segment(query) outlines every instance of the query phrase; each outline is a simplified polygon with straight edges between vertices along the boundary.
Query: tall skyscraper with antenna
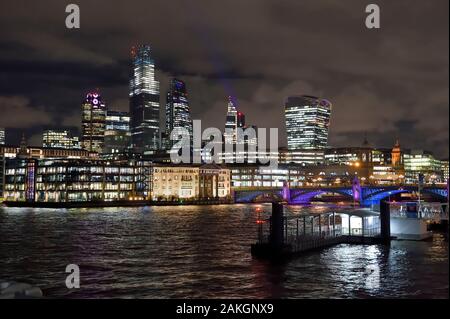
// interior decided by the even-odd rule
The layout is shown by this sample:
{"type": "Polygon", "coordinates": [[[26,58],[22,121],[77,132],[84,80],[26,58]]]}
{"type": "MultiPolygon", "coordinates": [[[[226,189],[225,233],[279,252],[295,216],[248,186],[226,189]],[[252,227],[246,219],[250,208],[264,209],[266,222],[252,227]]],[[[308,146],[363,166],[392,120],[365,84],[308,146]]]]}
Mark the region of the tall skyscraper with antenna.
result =
{"type": "Polygon", "coordinates": [[[155,63],[151,56],[151,49],[149,45],[141,45],[131,49],[132,67],[132,72],[130,82],[130,90],[129,94],[130,100],[130,119],[131,141],[133,150],[140,153],[148,152],[149,153],[155,153],[160,147],[160,94],[159,81],[156,80],[155,71],[155,63]]]}

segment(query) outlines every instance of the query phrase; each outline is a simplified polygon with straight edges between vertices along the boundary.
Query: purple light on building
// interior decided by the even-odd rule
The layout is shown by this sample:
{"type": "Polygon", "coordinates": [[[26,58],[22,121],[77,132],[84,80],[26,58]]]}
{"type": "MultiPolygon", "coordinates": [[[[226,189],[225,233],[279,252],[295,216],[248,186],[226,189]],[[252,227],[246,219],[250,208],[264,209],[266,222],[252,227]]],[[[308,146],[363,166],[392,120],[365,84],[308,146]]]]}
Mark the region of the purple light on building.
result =
{"type": "Polygon", "coordinates": [[[283,200],[289,203],[290,201],[290,192],[289,185],[287,181],[284,181],[283,186],[282,194],[283,200]]]}
{"type": "Polygon", "coordinates": [[[355,176],[352,182],[352,187],[353,199],[356,203],[356,201],[360,202],[361,200],[361,186],[359,180],[357,176],[355,176]]]}

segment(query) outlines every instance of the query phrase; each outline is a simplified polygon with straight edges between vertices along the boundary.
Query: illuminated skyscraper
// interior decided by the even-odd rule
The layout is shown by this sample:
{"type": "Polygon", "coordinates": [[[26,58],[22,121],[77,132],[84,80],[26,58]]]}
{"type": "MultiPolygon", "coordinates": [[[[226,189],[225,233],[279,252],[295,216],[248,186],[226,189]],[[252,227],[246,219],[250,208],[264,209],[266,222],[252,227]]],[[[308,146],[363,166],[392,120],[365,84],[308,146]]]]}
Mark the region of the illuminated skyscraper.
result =
{"type": "Polygon", "coordinates": [[[132,74],[130,82],[130,124],[132,147],[137,152],[156,152],[159,148],[160,129],[159,125],[160,107],[159,83],[155,77],[155,64],[151,56],[151,50],[149,45],[142,45],[136,48],[134,46],[131,51],[132,63],[132,74]]]}
{"type": "Polygon", "coordinates": [[[104,153],[110,154],[113,153],[119,153],[123,152],[127,150],[130,144],[131,137],[130,128],[130,117],[128,112],[111,111],[107,111],[106,119],[105,138],[105,142],[104,153]]]}
{"type": "Polygon", "coordinates": [[[238,112],[234,103],[231,96],[230,95],[228,102],[226,118],[224,137],[226,145],[227,144],[236,144],[237,138],[238,116],[238,112]]]}
{"type": "Polygon", "coordinates": [[[222,159],[229,163],[238,162],[236,163],[250,162],[254,163],[256,161],[250,158],[257,155],[257,127],[253,125],[247,125],[246,122],[245,114],[237,109],[236,105],[232,97],[229,97],[224,134],[225,147],[220,155],[222,159]],[[238,129],[243,129],[239,134],[238,129]],[[254,133],[250,134],[252,130],[254,133]]]}
{"type": "Polygon", "coordinates": [[[170,135],[173,130],[176,134],[181,128],[187,129],[192,137],[192,120],[190,115],[190,111],[187,92],[185,84],[183,81],[176,79],[172,79],[169,90],[167,94],[166,101],[166,123],[165,128],[167,137],[169,138],[168,145],[169,149],[177,141],[170,141],[170,135]]]}
{"type": "Polygon", "coordinates": [[[305,149],[322,149],[327,147],[328,141],[328,132],[332,108],[332,104],[327,100],[311,96],[300,96],[288,97],[285,106],[285,117],[287,138],[288,150],[305,149]]]}
{"type": "Polygon", "coordinates": [[[43,147],[52,148],[76,149],[81,149],[79,138],[77,136],[73,136],[68,130],[61,130],[47,129],[49,130],[44,130],[43,135],[43,147]]]}
{"type": "Polygon", "coordinates": [[[98,92],[91,92],[86,95],[86,98],[82,105],[82,133],[81,142],[82,148],[93,152],[102,153],[104,145],[104,138],[106,122],[106,106],[98,92]]]}
{"type": "Polygon", "coordinates": [[[0,128],[0,145],[4,145],[5,143],[5,130],[4,128],[0,128]]]}

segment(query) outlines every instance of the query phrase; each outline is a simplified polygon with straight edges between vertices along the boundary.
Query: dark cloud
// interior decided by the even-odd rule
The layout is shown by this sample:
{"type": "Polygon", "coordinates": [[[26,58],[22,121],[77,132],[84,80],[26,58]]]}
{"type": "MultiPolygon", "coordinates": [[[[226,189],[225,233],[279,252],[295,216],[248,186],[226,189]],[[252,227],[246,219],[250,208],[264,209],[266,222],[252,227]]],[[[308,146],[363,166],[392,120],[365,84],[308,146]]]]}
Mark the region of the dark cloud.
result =
{"type": "MultiPolygon", "coordinates": [[[[129,47],[133,44],[142,42],[151,43],[161,82],[161,105],[170,76],[178,76],[187,82],[194,118],[203,120],[203,126],[224,127],[227,95],[235,95],[248,121],[261,127],[280,127],[280,143],[284,140],[283,103],[288,95],[306,94],[323,96],[333,102],[333,109],[330,142],[333,146],[360,145],[365,133],[374,145],[390,147],[398,136],[406,148],[422,148],[434,151],[440,157],[448,157],[449,116],[448,89],[448,0],[420,1],[376,1],[381,9],[381,30],[369,30],[364,27],[366,1],[356,0],[341,1],[327,0],[286,1],[282,0],[166,1],[133,0],[116,2],[78,0],[81,10],[81,30],[67,30],[64,25],[66,3],[60,0],[36,1],[15,0],[0,4],[0,125],[22,129],[29,126],[28,135],[37,137],[39,125],[58,123],[67,126],[77,126],[80,120],[80,103],[85,92],[99,87],[110,107],[123,110],[128,108],[129,47]],[[10,104],[22,109],[20,121],[10,120],[10,104]]],[[[13,138],[16,143],[20,134],[13,133],[13,138]]]]}

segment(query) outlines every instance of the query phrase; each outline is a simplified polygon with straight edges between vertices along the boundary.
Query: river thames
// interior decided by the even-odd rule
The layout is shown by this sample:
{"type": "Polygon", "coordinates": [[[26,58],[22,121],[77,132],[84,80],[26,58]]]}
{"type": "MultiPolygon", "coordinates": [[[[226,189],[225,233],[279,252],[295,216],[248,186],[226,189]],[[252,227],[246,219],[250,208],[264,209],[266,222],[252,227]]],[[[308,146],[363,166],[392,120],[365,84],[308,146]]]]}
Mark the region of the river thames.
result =
{"type": "MultiPolygon", "coordinates": [[[[448,298],[449,286],[448,242],[441,233],[434,234],[432,240],[423,242],[393,241],[390,247],[378,245],[341,245],[309,253],[285,263],[277,264],[252,259],[249,246],[256,241],[256,226],[257,214],[254,205],[220,205],[216,206],[198,206],[90,209],[34,209],[0,208],[0,280],[11,280],[30,283],[39,286],[47,298],[301,298],[448,298]],[[68,289],[65,285],[67,264],[77,264],[80,268],[80,289],[68,289]]],[[[270,211],[270,205],[262,205],[267,215],[270,211]]]]}

